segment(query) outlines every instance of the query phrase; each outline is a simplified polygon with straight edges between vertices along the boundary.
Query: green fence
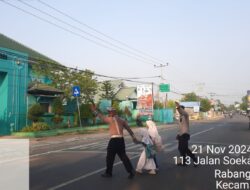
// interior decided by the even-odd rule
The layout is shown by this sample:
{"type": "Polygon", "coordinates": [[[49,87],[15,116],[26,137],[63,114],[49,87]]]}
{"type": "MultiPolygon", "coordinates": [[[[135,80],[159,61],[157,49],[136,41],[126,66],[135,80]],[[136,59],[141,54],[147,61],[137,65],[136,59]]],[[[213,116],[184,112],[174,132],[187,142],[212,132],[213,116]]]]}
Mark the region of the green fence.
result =
{"type": "Polygon", "coordinates": [[[164,123],[173,123],[174,113],[172,109],[156,109],[158,110],[154,110],[154,114],[153,118],[155,122],[156,121],[164,123]]]}

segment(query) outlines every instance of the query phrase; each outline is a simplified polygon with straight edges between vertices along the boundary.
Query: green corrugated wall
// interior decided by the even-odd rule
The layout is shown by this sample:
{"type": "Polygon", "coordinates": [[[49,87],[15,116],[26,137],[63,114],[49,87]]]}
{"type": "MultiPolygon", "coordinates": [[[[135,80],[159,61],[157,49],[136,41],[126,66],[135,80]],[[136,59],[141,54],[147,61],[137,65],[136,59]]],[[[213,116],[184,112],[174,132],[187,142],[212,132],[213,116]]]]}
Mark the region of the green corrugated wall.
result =
{"type": "Polygon", "coordinates": [[[27,94],[28,74],[28,62],[27,64],[28,55],[23,53],[3,48],[0,47],[1,52],[6,52],[8,59],[0,59],[0,135],[6,135],[11,133],[11,131],[17,131],[26,125],[27,99],[26,92],[27,94]]]}

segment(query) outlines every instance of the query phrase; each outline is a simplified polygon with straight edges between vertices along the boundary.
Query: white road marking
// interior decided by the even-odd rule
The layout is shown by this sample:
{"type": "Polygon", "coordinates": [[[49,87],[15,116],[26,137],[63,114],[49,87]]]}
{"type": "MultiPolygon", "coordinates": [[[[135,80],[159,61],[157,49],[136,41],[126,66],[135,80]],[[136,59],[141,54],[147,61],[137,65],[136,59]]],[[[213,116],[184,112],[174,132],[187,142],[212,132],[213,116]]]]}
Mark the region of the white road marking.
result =
{"type": "Polygon", "coordinates": [[[214,128],[210,128],[206,130],[192,134],[191,137],[193,137],[201,134],[212,130],[215,128],[213,127],[214,128]]]}
{"type": "MultiPolygon", "coordinates": [[[[49,188],[49,190],[55,190],[63,187],[78,181],[84,179],[88,177],[96,174],[100,172],[105,170],[107,168],[105,167],[102,168],[94,171],[78,177],[71,180],[65,182],[53,187],[49,188]]],[[[192,135],[192,136],[196,136],[209,131],[214,129],[215,128],[210,128],[210,129],[199,132],[192,135]]],[[[170,152],[177,148],[177,145],[176,145],[172,147],[165,152],[170,152]]],[[[140,156],[140,154],[138,155],[136,155],[130,158],[130,160],[131,160],[140,156]]],[[[120,165],[122,162],[120,161],[116,163],[115,162],[114,166],[120,165]]],[[[165,144],[165,146],[168,146],[168,144],[165,144]]],[[[172,144],[171,142],[170,144],[172,144]]]]}
{"type": "MultiPolygon", "coordinates": [[[[84,179],[88,177],[96,174],[102,171],[106,170],[106,167],[104,167],[100,169],[94,171],[78,177],[71,180],[65,182],[56,186],[50,188],[47,190],[55,190],[63,187],[73,183],[80,180],[84,179]]],[[[140,156],[141,155],[137,155],[132,157],[129,159],[131,160],[140,156]]],[[[122,162],[120,161],[116,163],[115,162],[114,166],[120,165],[122,162]]]]}

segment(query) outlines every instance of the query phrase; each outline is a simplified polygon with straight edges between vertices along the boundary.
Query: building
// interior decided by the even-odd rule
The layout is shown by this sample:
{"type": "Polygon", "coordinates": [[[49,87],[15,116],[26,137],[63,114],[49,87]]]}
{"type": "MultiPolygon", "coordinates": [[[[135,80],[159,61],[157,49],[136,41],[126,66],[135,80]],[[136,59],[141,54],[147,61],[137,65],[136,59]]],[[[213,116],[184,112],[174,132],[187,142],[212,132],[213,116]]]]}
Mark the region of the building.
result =
{"type": "Polygon", "coordinates": [[[0,34],[0,135],[5,135],[9,134],[13,131],[18,131],[28,124],[29,122],[27,118],[28,109],[32,104],[36,103],[40,103],[48,113],[51,109],[51,103],[55,97],[56,97],[64,92],[47,85],[45,85],[50,83],[50,80],[45,76],[42,77],[35,74],[32,69],[32,64],[38,64],[37,60],[43,60],[56,63],[55,61],[13,40],[2,34],[0,34]]]}

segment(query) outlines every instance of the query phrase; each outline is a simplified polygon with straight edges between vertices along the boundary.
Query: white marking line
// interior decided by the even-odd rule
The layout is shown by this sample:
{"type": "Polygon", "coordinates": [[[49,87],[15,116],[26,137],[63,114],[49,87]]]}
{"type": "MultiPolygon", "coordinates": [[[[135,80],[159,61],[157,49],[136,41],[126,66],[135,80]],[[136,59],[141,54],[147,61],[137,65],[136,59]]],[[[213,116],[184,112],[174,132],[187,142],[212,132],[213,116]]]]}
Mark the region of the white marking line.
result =
{"type": "Polygon", "coordinates": [[[94,144],[98,144],[98,142],[94,142],[96,143],[92,143],[85,145],[80,145],[64,149],[62,149],[51,151],[46,152],[42,153],[35,154],[30,156],[30,158],[37,157],[38,156],[47,155],[53,153],[55,153],[67,150],[76,149],[77,149],[88,146],[92,146],[94,144]]]}
{"type": "Polygon", "coordinates": [[[214,129],[214,127],[203,131],[192,134],[191,137],[193,137],[201,134],[212,130],[214,129]]]}
{"type": "MultiPolygon", "coordinates": [[[[164,147],[163,152],[168,153],[168,152],[172,152],[174,150],[178,148],[178,145],[174,145],[176,146],[173,146],[168,149],[164,147]]],[[[192,134],[191,137],[193,137],[204,133],[214,129],[215,128],[212,128],[199,132],[192,134]]],[[[168,145],[167,143],[166,145],[168,145]]]]}
{"type": "MultiPolygon", "coordinates": [[[[88,177],[98,173],[102,171],[106,170],[106,167],[102,167],[104,168],[99,169],[84,175],[80,176],[76,178],[63,183],[53,187],[52,187],[47,190],[55,190],[63,187],[73,183],[80,180],[88,177]]],[[[112,166],[116,166],[121,164],[122,162],[120,161],[116,163],[112,166]]],[[[140,156],[141,155],[137,155],[132,157],[129,159],[131,160],[140,156]]]]}
{"type": "MultiPolygon", "coordinates": [[[[83,151],[79,150],[81,151],[77,150],[68,150],[66,151],[61,152],[64,153],[72,152],[77,153],[94,153],[94,154],[98,153],[103,154],[107,154],[107,151],[97,150],[91,150],[83,151]]],[[[137,151],[139,152],[131,151],[126,151],[126,154],[136,154],[137,155],[141,153],[142,152],[137,151]]]]}
{"type": "MultiPolygon", "coordinates": [[[[94,145],[95,147],[95,145],[99,146],[100,145],[99,143],[101,142],[94,142],[96,143],[92,143],[85,145],[80,145],[64,149],[62,149],[51,151],[46,152],[42,153],[35,154],[30,156],[30,158],[36,157],[44,155],[49,155],[47,154],[55,153],[59,152],[64,151],[75,149],[77,149],[81,148],[83,150],[90,147],[93,148],[90,146],[94,145]]],[[[106,143],[105,148],[107,145],[106,143]]]]}
{"type": "Polygon", "coordinates": [[[168,144],[164,144],[162,149],[164,153],[165,151],[165,153],[169,152],[174,151],[172,150],[177,149],[178,146],[173,144],[174,143],[166,143],[168,144]],[[173,147],[169,148],[166,147],[173,146],[171,145],[175,145],[173,147]]]}
{"type": "MultiPolygon", "coordinates": [[[[92,172],[86,174],[79,177],[65,182],[56,186],[50,188],[47,190],[55,190],[68,185],[80,180],[96,174],[100,172],[105,170],[107,168],[105,167],[100,169],[99,169],[92,172]]],[[[195,136],[209,131],[215,128],[210,128],[210,129],[199,132],[192,135],[193,136],[195,136]]],[[[167,152],[169,152],[177,148],[177,145],[173,147],[166,151],[167,152]]],[[[129,159],[131,160],[140,156],[141,155],[137,155],[132,157],[129,159]]],[[[114,166],[120,165],[122,162],[120,161],[116,163],[115,162],[114,166]]]]}

